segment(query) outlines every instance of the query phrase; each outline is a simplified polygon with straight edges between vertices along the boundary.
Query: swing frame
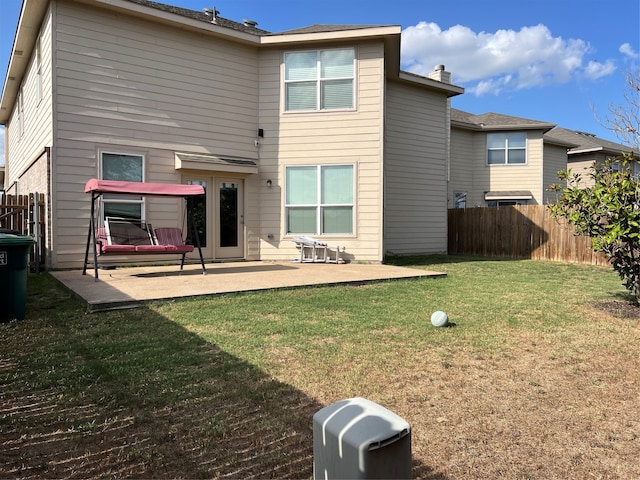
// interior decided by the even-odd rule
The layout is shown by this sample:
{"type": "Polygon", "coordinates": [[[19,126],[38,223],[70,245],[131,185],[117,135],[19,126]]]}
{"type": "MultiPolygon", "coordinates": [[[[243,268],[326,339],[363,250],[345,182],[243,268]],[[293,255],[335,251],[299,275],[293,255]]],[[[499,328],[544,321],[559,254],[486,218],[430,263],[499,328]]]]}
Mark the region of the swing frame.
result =
{"type": "Polygon", "coordinates": [[[94,278],[98,282],[99,257],[106,255],[117,255],[121,256],[138,255],[178,254],[182,257],[180,269],[183,270],[186,254],[197,248],[202,268],[203,275],[207,275],[197,229],[192,216],[188,215],[188,211],[192,208],[192,201],[195,197],[206,194],[202,185],[167,184],[140,182],[132,182],[91,179],[85,184],[85,193],[91,194],[91,209],[85,253],[84,265],[82,274],[86,275],[89,262],[89,250],[93,244],[93,256],[94,278]],[[182,239],[182,232],[180,228],[172,228],[175,232],[171,239],[158,244],[153,228],[148,224],[144,224],[139,220],[131,221],[132,226],[144,225],[148,230],[151,241],[140,244],[131,241],[121,240],[122,243],[113,244],[111,237],[103,232],[98,232],[96,217],[98,210],[95,206],[104,194],[151,197],[171,197],[184,198],[186,202],[187,227],[191,232],[195,245],[186,245],[182,239]],[[109,245],[103,245],[106,239],[109,245]]]}

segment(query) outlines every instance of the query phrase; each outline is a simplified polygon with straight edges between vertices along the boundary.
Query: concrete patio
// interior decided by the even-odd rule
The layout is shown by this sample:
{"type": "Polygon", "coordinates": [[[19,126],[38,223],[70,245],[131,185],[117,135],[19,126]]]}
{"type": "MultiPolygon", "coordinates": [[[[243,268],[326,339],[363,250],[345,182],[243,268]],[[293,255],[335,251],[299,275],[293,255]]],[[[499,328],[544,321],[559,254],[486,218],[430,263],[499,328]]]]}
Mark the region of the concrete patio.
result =
{"type": "Polygon", "coordinates": [[[133,267],[99,270],[99,280],[95,281],[92,268],[85,276],[79,271],[55,271],[50,273],[85,301],[91,311],[137,307],[148,301],[194,296],[222,294],[317,285],[349,284],[398,279],[445,276],[445,274],[431,271],[377,264],[340,264],[277,262],[262,262],[249,262],[213,263],[206,266],[207,274],[203,275],[201,265],[186,265],[182,272],[177,265],[133,267]]]}

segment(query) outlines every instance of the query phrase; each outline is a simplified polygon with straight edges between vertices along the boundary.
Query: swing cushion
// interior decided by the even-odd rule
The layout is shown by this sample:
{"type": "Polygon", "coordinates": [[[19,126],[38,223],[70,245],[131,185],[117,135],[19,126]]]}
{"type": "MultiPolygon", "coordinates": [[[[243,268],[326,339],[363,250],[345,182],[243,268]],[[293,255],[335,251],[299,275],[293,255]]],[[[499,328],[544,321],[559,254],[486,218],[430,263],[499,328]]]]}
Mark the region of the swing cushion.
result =
{"type": "Polygon", "coordinates": [[[162,227],[155,229],[155,233],[158,244],[166,247],[166,252],[187,253],[194,251],[194,246],[185,244],[182,235],[181,229],[176,227],[162,227]]]}
{"type": "Polygon", "coordinates": [[[150,254],[163,253],[180,254],[193,252],[194,248],[192,245],[186,245],[182,238],[182,232],[180,228],[159,228],[155,229],[157,244],[153,245],[139,245],[113,244],[109,245],[107,241],[107,236],[105,228],[98,228],[96,233],[97,251],[98,255],[115,254],[119,254],[123,255],[132,254],[140,254],[145,253],[150,254]]]}

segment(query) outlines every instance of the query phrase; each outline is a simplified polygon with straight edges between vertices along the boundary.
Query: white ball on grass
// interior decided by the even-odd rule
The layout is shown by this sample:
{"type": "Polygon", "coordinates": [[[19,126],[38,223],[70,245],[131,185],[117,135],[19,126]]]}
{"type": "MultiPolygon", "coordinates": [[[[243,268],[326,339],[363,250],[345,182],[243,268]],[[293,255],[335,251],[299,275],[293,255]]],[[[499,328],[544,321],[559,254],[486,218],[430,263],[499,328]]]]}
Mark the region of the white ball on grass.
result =
{"type": "Polygon", "coordinates": [[[431,316],[431,322],[433,326],[438,327],[443,327],[448,325],[448,316],[445,312],[441,311],[435,311],[431,316]]]}

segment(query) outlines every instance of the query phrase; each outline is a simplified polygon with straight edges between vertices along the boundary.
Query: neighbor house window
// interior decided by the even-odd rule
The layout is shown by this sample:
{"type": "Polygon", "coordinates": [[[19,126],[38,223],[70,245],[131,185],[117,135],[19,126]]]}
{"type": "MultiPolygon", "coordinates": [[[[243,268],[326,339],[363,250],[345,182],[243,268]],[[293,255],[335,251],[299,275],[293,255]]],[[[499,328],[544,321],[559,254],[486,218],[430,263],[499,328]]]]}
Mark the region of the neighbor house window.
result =
{"type": "MultiPolygon", "coordinates": [[[[101,152],[101,178],[105,180],[115,180],[136,182],[140,182],[144,181],[144,156],[133,154],[111,153],[101,152]]],[[[102,210],[104,217],[111,217],[144,220],[144,201],[143,197],[137,196],[129,196],[103,195],[102,210]]]]}
{"type": "Polygon", "coordinates": [[[322,165],[313,166],[287,167],[285,175],[286,207],[286,222],[287,234],[353,234],[354,217],[354,165],[322,165]]]}
{"type": "Polygon", "coordinates": [[[618,172],[621,170],[619,161],[616,159],[612,159],[611,166],[610,164],[611,170],[611,172],[614,173],[618,172]]]}
{"type": "Polygon", "coordinates": [[[355,50],[351,48],[314,51],[290,52],[284,54],[285,111],[309,111],[347,109],[354,109],[355,50]]]}
{"type": "Polygon", "coordinates": [[[487,135],[487,162],[489,165],[526,164],[526,133],[497,133],[487,135]]]}
{"type": "Polygon", "coordinates": [[[466,192],[457,192],[455,193],[454,194],[454,208],[466,208],[466,198],[467,196],[466,192]]]}

